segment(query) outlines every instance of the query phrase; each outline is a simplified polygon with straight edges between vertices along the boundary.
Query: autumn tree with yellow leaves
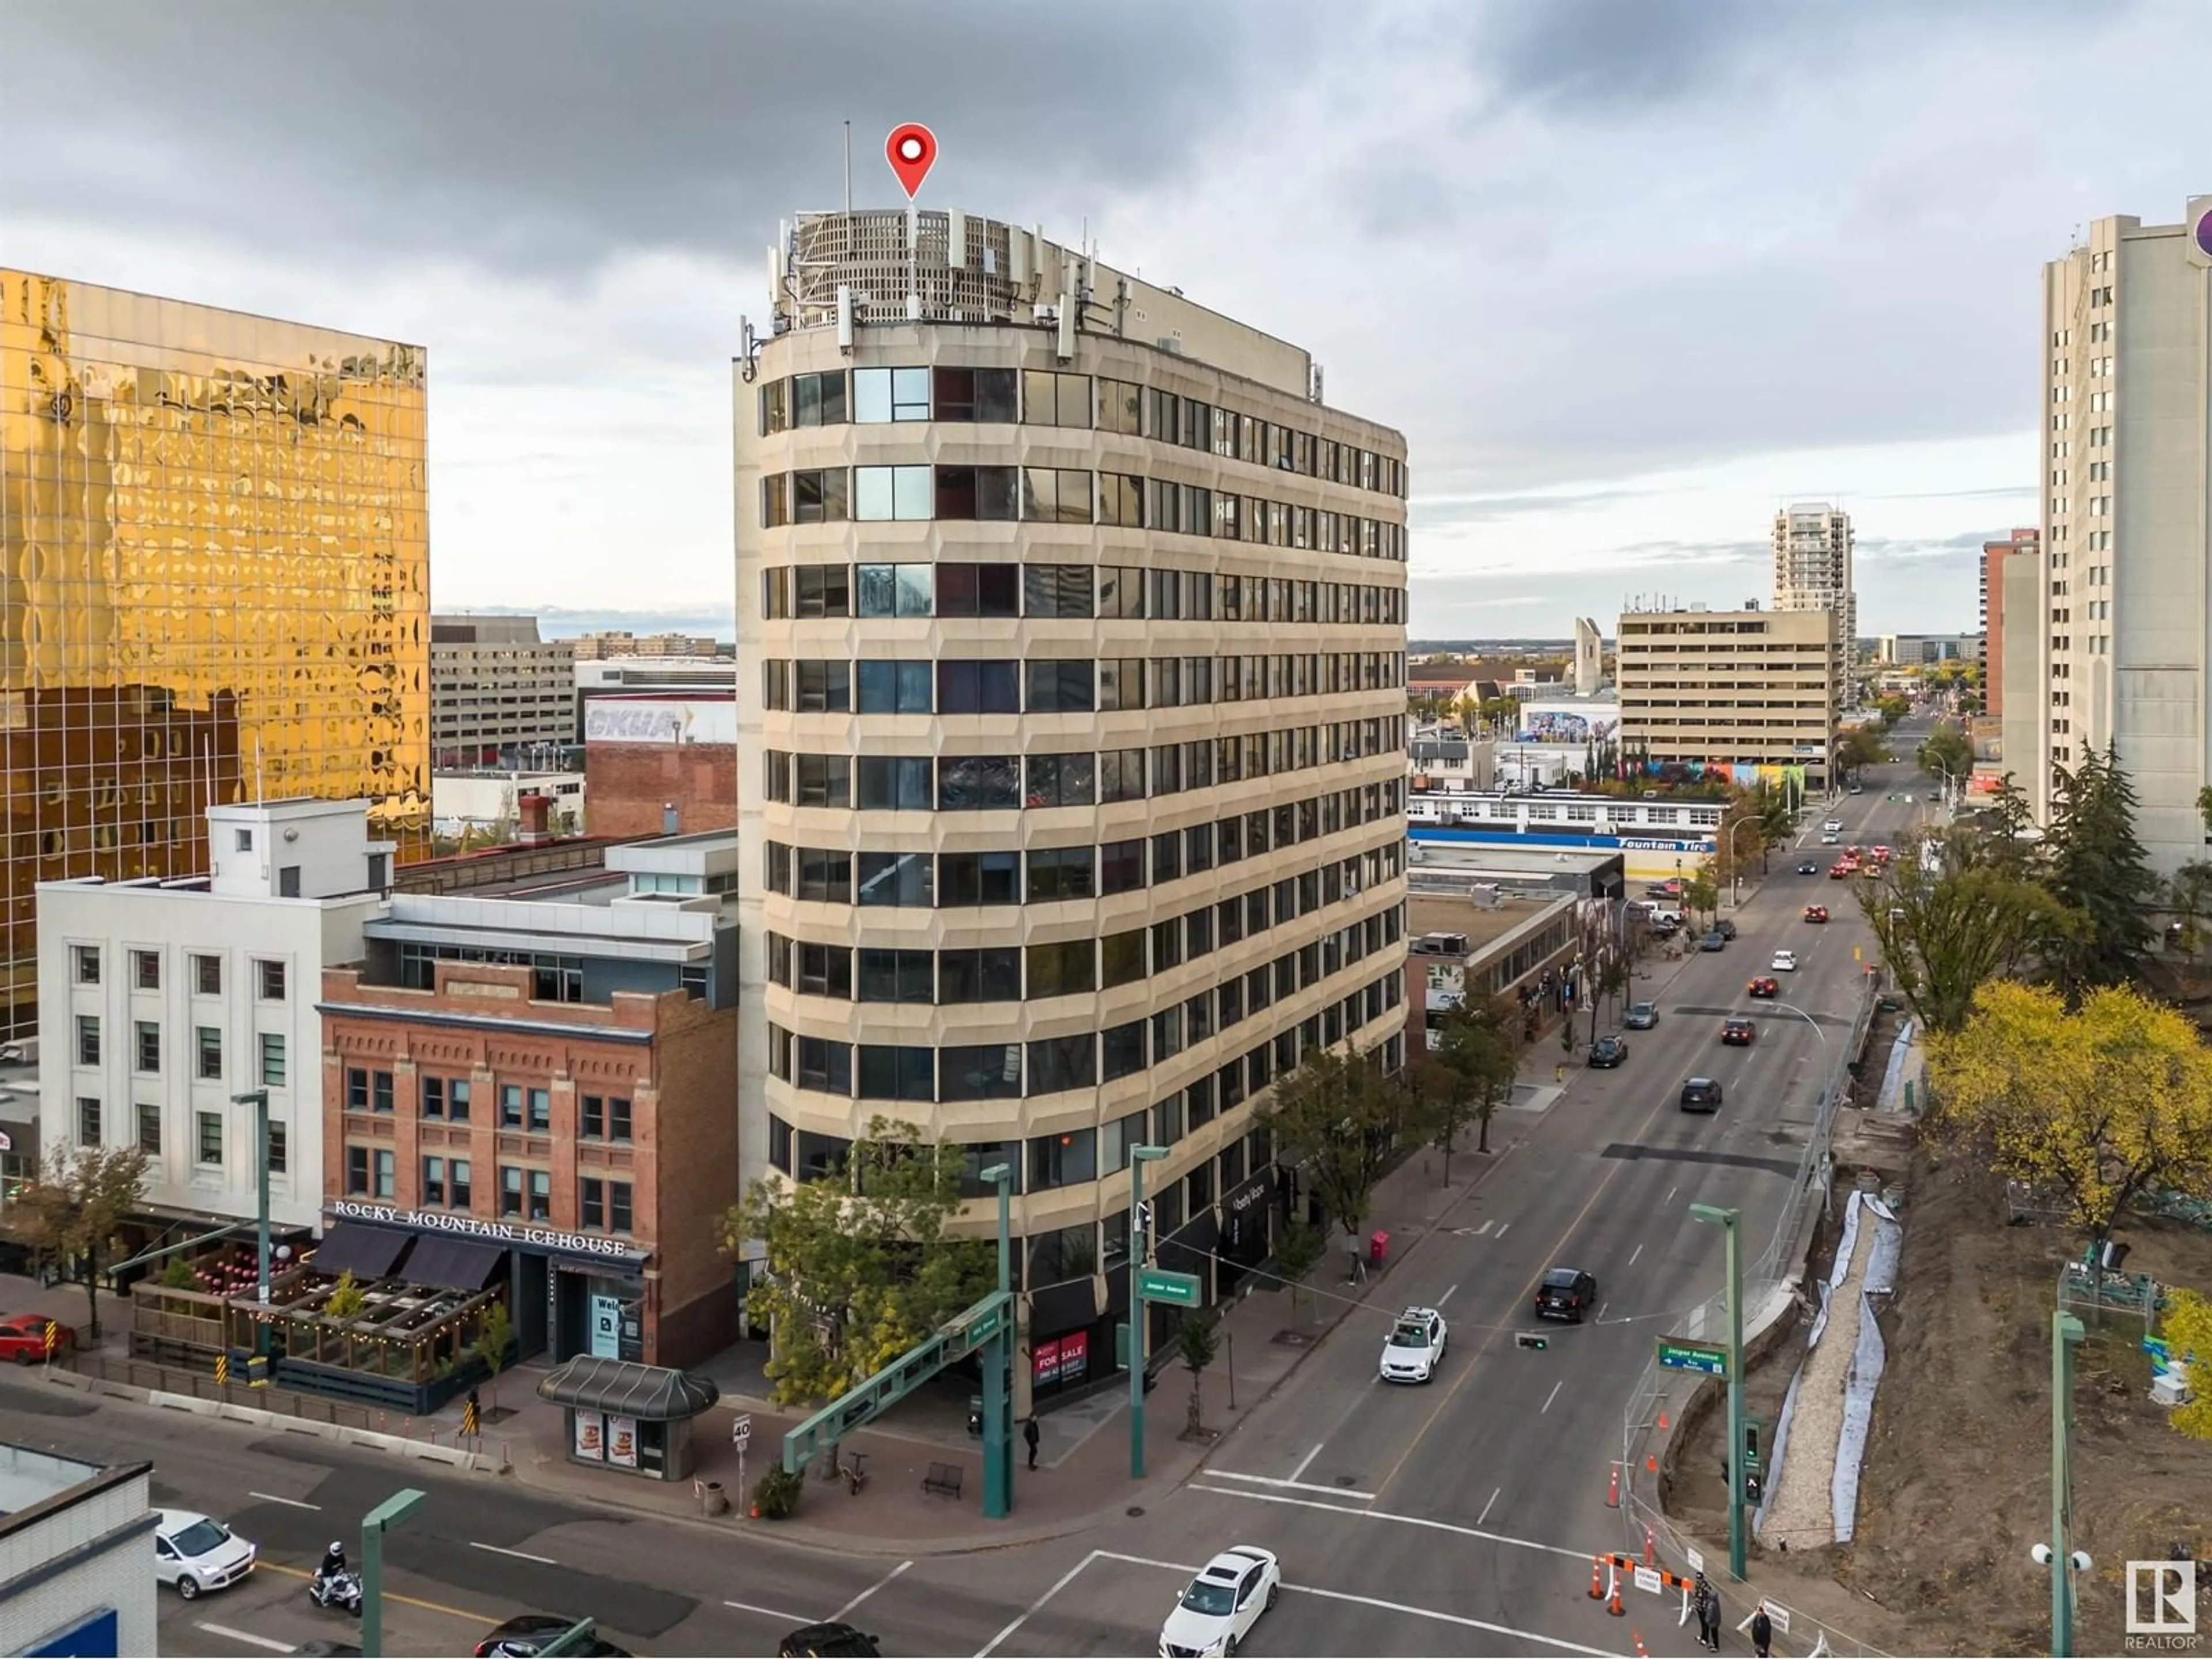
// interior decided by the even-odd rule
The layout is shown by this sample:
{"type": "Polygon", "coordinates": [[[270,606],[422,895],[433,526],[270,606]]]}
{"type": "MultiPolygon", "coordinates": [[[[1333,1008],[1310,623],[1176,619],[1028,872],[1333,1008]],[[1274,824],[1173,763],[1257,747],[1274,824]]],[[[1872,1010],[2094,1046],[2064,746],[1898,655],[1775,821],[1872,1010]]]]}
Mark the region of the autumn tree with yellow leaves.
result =
{"type": "Polygon", "coordinates": [[[2160,1331],[2175,1360],[2187,1359],[2188,1377],[2193,1397],[2184,1406],[2172,1412],[2168,1420],[2175,1429],[2193,1438],[2212,1441],[2212,1301],[2192,1291],[2179,1290],[2172,1292],[2160,1331]]]}
{"type": "Polygon", "coordinates": [[[1929,1034],[1929,1059],[1936,1113],[1930,1127],[1954,1145],[1978,1149],[1998,1173],[2065,1198],[2074,1220],[2100,1246],[2127,1206],[2139,1194],[2158,1187],[2200,1196],[2212,1191],[2212,1056],[2186,1018],[2125,987],[2092,989],[2072,1012],[2055,992],[1999,980],[1984,986],[1976,996],[1971,1017],[1957,1032],[1929,1034]]]}

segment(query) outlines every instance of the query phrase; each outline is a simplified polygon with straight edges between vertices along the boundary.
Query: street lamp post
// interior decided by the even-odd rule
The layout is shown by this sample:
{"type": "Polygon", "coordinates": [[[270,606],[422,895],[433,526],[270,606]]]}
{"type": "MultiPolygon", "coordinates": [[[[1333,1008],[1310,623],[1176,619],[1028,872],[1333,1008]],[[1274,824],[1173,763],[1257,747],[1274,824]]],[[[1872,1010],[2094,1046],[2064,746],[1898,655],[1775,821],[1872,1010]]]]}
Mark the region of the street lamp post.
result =
{"type": "Polygon", "coordinates": [[[383,1543],[385,1533],[407,1518],[427,1499],[425,1492],[410,1488],[397,1492],[363,1518],[362,1537],[363,1571],[362,1624],[362,1652],[368,1659],[379,1659],[383,1652],[383,1543]]]}
{"type": "Polygon", "coordinates": [[[1131,1478],[1141,1480],[1145,1474],[1144,1420],[1147,1323],[1140,1283],[1147,1256],[1149,1229],[1146,1224],[1142,1171],[1145,1163],[1165,1158],[1170,1149],[1163,1146],[1144,1146],[1131,1148],[1130,1276],[1128,1359],[1130,1371],[1131,1478]]]}
{"type": "Polygon", "coordinates": [[[2053,1390],[2051,1468],[2051,1536],[2048,1545],[2051,1614],[2051,1653],[2055,1659],[2065,1659],[2073,1653],[2074,1594],[2071,1579],[2075,1565],[2070,1541],[2070,1443],[2073,1413],[2071,1395],[2074,1348],[2084,1340],[2085,1330],[2078,1317],[2054,1310],[2051,1337],[2053,1390]]]}
{"type": "MultiPolygon", "coordinates": [[[[1011,1304],[1003,1304],[999,1328],[984,1349],[982,1513],[985,1518],[1003,1519],[1012,1509],[1013,1480],[1012,1428],[1008,1395],[1013,1317],[1011,1304]]],[[[1011,1294],[1010,1236],[1011,1166],[1001,1163],[981,1171],[981,1180],[995,1184],[997,1194],[997,1287],[1002,1297],[1011,1294]]]]}
{"type": "Polygon", "coordinates": [[[254,1107],[258,1165],[258,1310],[255,1348],[263,1375],[252,1380],[265,1383],[268,1357],[270,1307],[271,1300],[271,1249],[270,1206],[270,1133],[268,1091],[265,1087],[232,1096],[233,1103],[254,1107]]]}
{"type": "Polygon", "coordinates": [[[1726,1250],[1728,1451],[1726,1457],[1730,1574],[1740,1582],[1746,1571],[1745,1479],[1747,1473],[1743,1379],[1743,1293],[1740,1210],[1693,1203],[1689,1212],[1695,1221],[1721,1225],[1724,1230],[1726,1250]]]}
{"type": "Polygon", "coordinates": [[[1740,861],[1736,850],[1736,835],[1745,828],[1758,829],[1757,822],[1748,819],[1740,819],[1730,828],[1727,839],[1730,886],[1730,898],[1732,905],[1740,904],[1740,861]]]}

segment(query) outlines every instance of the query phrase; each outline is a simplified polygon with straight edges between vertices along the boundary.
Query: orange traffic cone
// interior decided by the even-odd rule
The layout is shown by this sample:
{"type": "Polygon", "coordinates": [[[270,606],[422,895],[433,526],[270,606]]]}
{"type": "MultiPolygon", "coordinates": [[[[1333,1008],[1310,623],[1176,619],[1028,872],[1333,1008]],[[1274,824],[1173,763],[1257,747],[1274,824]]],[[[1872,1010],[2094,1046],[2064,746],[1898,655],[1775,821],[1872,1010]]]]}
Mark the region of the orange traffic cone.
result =
{"type": "Polygon", "coordinates": [[[1620,1586],[1620,1558],[1616,1558],[1614,1569],[1612,1576],[1611,1592],[1607,1611],[1613,1616],[1625,1616],[1625,1610],[1622,1605],[1620,1586]]]}
{"type": "Polygon", "coordinates": [[[1645,1462],[1646,1473],[1657,1474],[1657,1468],[1656,1455],[1648,1454],[1645,1462]]]}
{"type": "Polygon", "coordinates": [[[1656,1425],[1659,1431],[1663,1433],[1668,1431],[1669,1427],[1668,1418],[1666,1413],[1662,1408],[1658,1414],[1656,1425]]]}
{"type": "Polygon", "coordinates": [[[1602,1599],[1604,1595],[1603,1583],[1604,1559],[1601,1556],[1593,1556],[1593,1579],[1589,1594],[1591,1599],[1602,1599]]]}
{"type": "Polygon", "coordinates": [[[1620,1504],[1620,1466],[1617,1462],[1611,1465],[1607,1503],[1608,1507],[1618,1508],[1620,1504]]]}
{"type": "Polygon", "coordinates": [[[1642,1659],[1649,1659],[1649,1651],[1640,1636],[1640,1632],[1632,1630],[1632,1633],[1637,1655],[1642,1659]]]}

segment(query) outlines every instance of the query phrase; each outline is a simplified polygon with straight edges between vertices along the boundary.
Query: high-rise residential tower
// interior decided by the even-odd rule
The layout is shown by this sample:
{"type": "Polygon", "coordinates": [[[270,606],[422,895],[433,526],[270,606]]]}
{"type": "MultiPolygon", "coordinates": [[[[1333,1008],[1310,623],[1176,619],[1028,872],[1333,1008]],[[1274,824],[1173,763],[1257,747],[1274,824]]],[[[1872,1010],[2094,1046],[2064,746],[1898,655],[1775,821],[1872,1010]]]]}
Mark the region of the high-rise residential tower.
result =
{"type": "Polygon", "coordinates": [[[173,878],[204,872],[208,805],[304,797],[370,799],[374,831],[407,848],[428,827],[428,744],[426,360],[421,348],[0,268],[0,743],[5,749],[5,937],[0,950],[0,1007],[12,1035],[27,1033],[37,1016],[34,884],[64,878],[173,878]]]}
{"type": "Polygon", "coordinates": [[[1771,533],[1773,563],[1771,607],[1779,611],[1829,611],[1832,620],[1838,708],[1848,706],[1851,671],[1856,660],[1856,611],[1854,582],[1854,534],[1850,514],[1829,502],[1799,502],[1777,512],[1771,533]]]}
{"type": "Polygon", "coordinates": [[[2207,833],[2195,799],[2212,775],[2207,713],[2212,676],[2212,195],[2193,199],[2180,223],[2149,227],[2126,215],[2094,221],[2081,243],[2044,268],[2041,589],[2049,617],[2008,614],[2003,649],[2007,714],[2025,715],[2024,699],[2039,708],[2033,749],[2005,756],[2042,819],[2051,812],[2054,769],[2078,767],[2089,752],[2113,745],[2138,799],[2137,832],[2154,866],[2166,874],[2206,854],[2207,833]]]}
{"type": "Polygon", "coordinates": [[[830,1170],[878,1115],[968,1146],[970,1171],[1012,1164],[1032,1367],[1022,1387],[1068,1387],[1114,1367],[1112,1325],[1127,1310],[1131,1148],[1168,1148],[1144,1176],[1163,1265],[1197,1273],[1210,1299],[1262,1259],[1292,1190],[1253,1108],[1308,1049],[1347,1044],[1402,1060],[1405,460],[1400,434],[1326,406],[1307,352],[1023,229],[963,214],[896,210],[802,216],[775,252],[774,331],[740,366],[736,428],[742,967],[741,1150],[748,1169],[802,1180],[830,1170]]]}

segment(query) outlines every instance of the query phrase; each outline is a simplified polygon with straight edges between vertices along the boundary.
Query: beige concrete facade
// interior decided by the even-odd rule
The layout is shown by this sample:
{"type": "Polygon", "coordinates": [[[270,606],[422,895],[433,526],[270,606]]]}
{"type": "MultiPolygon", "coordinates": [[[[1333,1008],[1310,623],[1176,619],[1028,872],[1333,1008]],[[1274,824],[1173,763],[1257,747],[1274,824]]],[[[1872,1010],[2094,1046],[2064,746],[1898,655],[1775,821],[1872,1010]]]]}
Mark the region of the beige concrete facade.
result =
{"type": "MultiPolygon", "coordinates": [[[[1159,1234],[1186,1224],[1227,1242],[1246,1213],[1222,1202],[1273,1173],[1253,1105],[1314,1044],[1404,1048],[1404,445],[1399,433],[1314,402],[1311,362],[1297,349],[1010,228],[962,215],[921,214],[919,320],[876,290],[843,349],[835,317],[809,307],[820,272],[790,276],[773,337],[735,388],[742,1012],[740,1115],[744,1168],[800,1178],[829,1167],[878,1115],[974,1146],[972,1168],[1011,1162],[1030,1289],[1097,1279],[1102,1310],[1126,1254],[1131,1146],[1170,1146],[1145,1176],[1159,1234]],[[1087,289],[1079,329],[1037,313],[1066,286],[1087,289]]],[[[908,223],[904,212],[804,219],[787,248],[879,247],[908,223]]],[[[1095,1312],[1080,1291],[1050,1323],[1072,1331],[1095,1312]]]]}
{"type": "Polygon", "coordinates": [[[575,722],[574,647],[569,641],[542,641],[535,617],[438,614],[431,618],[432,742],[437,766],[461,769],[491,763],[503,751],[533,745],[561,746],[573,741],[575,722]]]}
{"type": "Polygon", "coordinates": [[[2113,745],[2138,797],[2137,831],[2154,866],[2166,874],[2205,853],[2207,840],[2195,794],[2212,776],[2206,705],[2212,672],[2212,195],[2190,202],[2182,223],[2148,227],[2125,215],[2094,220],[2081,244],[2044,267],[2042,546],[2035,610],[2008,612],[2003,640],[2008,763],[2047,823],[2056,769],[2077,768],[2091,751],[2113,745]],[[2033,726],[2027,707],[2014,707],[2015,695],[2033,697],[2033,726]],[[2033,744],[2014,747],[2015,724],[2033,744]]]}
{"type": "Polygon", "coordinates": [[[1803,766],[1811,778],[1824,781],[1837,713],[1835,651],[1831,612],[1810,611],[1684,611],[1626,612],[1620,617],[1617,673],[1624,748],[1656,762],[1729,765],[1803,766]]]}

